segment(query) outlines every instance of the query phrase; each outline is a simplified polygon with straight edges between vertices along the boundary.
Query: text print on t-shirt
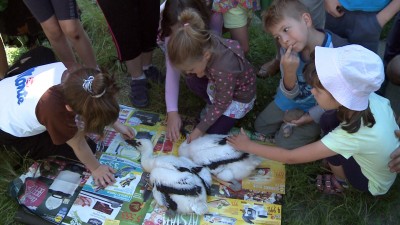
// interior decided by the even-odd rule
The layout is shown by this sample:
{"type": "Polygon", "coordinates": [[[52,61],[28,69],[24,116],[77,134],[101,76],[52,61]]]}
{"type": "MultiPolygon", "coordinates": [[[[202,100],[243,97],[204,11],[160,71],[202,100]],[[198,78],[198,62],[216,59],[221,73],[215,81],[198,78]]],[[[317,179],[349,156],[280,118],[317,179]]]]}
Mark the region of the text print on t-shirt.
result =
{"type": "Polygon", "coordinates": [[[33,78],[29,77],[30,76],[31,76],[34,70],[34,68],[32,68],[28,70],[19,75],[15,81],[15,85],[17,89],[17,95],[18,105],[20,105],[24,100],[27,94],[28,94],[26,90],[25,91],[25,87],[29,86],[33,81],[33,78]]]}

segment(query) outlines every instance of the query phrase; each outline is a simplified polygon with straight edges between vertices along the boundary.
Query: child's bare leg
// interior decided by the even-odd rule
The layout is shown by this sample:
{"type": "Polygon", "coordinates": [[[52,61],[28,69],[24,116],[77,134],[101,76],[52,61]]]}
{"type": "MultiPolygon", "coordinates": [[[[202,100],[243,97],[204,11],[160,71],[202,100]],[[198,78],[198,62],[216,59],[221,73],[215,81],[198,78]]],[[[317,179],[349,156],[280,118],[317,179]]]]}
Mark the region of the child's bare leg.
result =
{"type": "Polygon", "coordinates": [[[41,23],[41,25],[46,36],[49,40],[52,47],[61,61],[64,63],[65,67],[70,68],[76,65],[76,61],[74,55],[66,37],[63,32],[58,21],[54,15],[47,20],[41,23]]]}
{"type": "Polygon", "coordinates": [[[247,54],[249,50],[249,42],[248,31],[248,27],[247,25],[239,28],[231,28],[230,30],[231,38],[238,41],[241,47],[245,54],[247,54]]]}
{"type": "Polygon", "coordinates": [[[346,181],[344,180],[346,180],[346,176],[344,172],[343,168],[340,164],[340,166],[335,166],[329,163],[330,168],[332,172],[338,180],[346,181]]]}
{"type": "Polygon", "coordinates": [[[213,12],[210,19],[210,30],[213,31],[216,35],[221,36],[222,36],[223,24],[223,17],[222,13],[214,12],[213,12]]]}
{"type": "Polygon", "coordinates": [[[143,73],[142,66],[143,53],[135,58],[127,61],[125,61],[125,63],[127,67],[128,72],[133,79],[140,77],[143,73]]]}
{"type": "Polygon", "coordinates": [[[152,63],[152,61],[153,51],[148,51],[150,52],[145,52],[141,54],[142,60],[142,67],[145,66],[151,65],[152,63]]]}
{"type": "Polygon", "coordinates": [[[93,48],[89,39],[79,20],[77,19],[73,19],[71,20],[61,20],[59,21],[61,28],[63,32],[68,38],[75,50],[85,66],[93,68],[96,68],[97,66],[93,48]]]}

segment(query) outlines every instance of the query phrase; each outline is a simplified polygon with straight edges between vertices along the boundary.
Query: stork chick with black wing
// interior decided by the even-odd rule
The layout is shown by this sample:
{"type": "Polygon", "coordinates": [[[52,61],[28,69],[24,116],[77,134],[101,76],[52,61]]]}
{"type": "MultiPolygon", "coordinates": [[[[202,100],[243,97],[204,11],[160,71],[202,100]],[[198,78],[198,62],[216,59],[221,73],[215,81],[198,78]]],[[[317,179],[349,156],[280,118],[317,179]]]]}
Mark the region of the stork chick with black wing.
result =
{"type": "Polygon", "coordinates": [[[133,145],[141,152],[141,163],[144,170],[150,173],[150,182],[153,187],[153,195],[158,204],[164,206],[168,209],[167,214],[169,216],[173,216],[177,213],[185,214],[194,213],[201,215],[208,212],[208,208],[206,199],[211,185],[211,175],[208,170],[194,163],[186,157],[179,157],[170,155],[154,156],[153,153],[153,145],[151,141],[147,139],[137,139],[139,140],[128,141],[133,145]]]}
{"type": "Polygon", "coordinates": [[[236,192],[241,189],[240,181],[244,178],[250,175],[253,170],[263,161],[258,156],[236,150],[225,141],[228,135],[208,134],[194,140],[189,144],[185,141],[179,146],[179,155],[184,156],[190,159],[197,164],[209,168],[211,173],[221,180],[233,183],[229,187],[236,192]]]}

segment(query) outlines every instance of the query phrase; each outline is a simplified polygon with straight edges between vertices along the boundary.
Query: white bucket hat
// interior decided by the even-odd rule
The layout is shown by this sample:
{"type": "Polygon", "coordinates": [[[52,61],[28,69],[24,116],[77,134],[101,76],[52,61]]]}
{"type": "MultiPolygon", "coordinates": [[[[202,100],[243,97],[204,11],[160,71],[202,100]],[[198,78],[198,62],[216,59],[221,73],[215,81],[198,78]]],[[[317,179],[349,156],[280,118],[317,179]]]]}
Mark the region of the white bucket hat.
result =
{"type": "Polygon", "coordinates": [[[373,52],[359,45],[349,45],[337,48],[315,47],[315,64],[317,73],[322,85],[325,87],[340,104],[349,109],[357,111],[365,110],[368,106],[369,95],[379,89],[384,79],[384,68],[381,58],[373,52]]]}

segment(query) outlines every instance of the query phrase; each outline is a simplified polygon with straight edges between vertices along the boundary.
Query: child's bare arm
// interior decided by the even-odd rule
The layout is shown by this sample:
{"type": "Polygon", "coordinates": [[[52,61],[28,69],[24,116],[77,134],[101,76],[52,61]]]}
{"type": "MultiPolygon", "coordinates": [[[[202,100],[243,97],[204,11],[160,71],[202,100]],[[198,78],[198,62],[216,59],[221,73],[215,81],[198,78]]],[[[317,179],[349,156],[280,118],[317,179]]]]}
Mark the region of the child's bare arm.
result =
{"type": "Polygon", "coordinates": [[[315,142],[308,145],[291,150],[289,150],[278,147],[263,145],[257,143],[250,140],[247,136],[242,129],[241,133],[232,137],[228,137],[228,143],[232,145],[235,149],[243,151],[257,155],[266,158],[273,160],[282,162],[286,164],[292,164],[305,163],[314,161],[338,154],[329,149],[320,141],[315,142]]]}
{"type": "Polygon", "coordinates": [[[303,125],[308,124],[314,121],[312,117],[311,117],[309,113],[305,113],[305,114],[300,117],[300,118],[295,120],[289,121],[288,122],[295,124],[298,126],[299,126],[303,125]]]}
{"type": "Polygon", "coordinates": [[[135,136],[135,131],[133,130],[134,129],[123,124],[119,121],[118,120],[113,124],[113,128],[118,132],[126,139],[133,139],[135,136]]]}
{"type": "Polygon", "coordinates": [[[325,2],[324,3],[326,12],[330,14],[331,16],[335,17],[339,17],[343,16],[344,12],[337,9],[340,9],[341,5],[338,0],[325,0],[325,2]]]}
{"type": "Polygon", "coordinates": [[[382,27],[400,10],[400,0],[392,0],[388,5],[377,14],[377,18],[378,22],[380,25],[382,27]]]}
{"type": "Polygon", "coordinates": [[[182,125],[182,121],[180,116],[178,112],[176,111],[172,111],[167,113],[167,138],[171,140],[173,142],[177,141],[180,137],[180,129],[182,125]]]}
{"type": "Polygon", "coordinates": [[[96,185],[100,185],[104,187],[115,182],[114,174],[115,172],[111,167],[104,165],[100,164],[91,150],[86,141],[85,136],[82,132],[78,132],[73,138],[67,141],[67,143],[73,150],[78,159],[90,170],[95,181],[96,185]]]}
{"type": "Polygon", "coordinates": [[[297,83],[297,79],[296,72],[298,68],[300,61],[299,57],[298,57],[297,53],[292,52],[292,46],[289,46],[289,47],[284,54],[281,59],[281,63],[283,71],[283,82],[285,89],[290,91],[291,90],[295,87],[297,83]]]}

